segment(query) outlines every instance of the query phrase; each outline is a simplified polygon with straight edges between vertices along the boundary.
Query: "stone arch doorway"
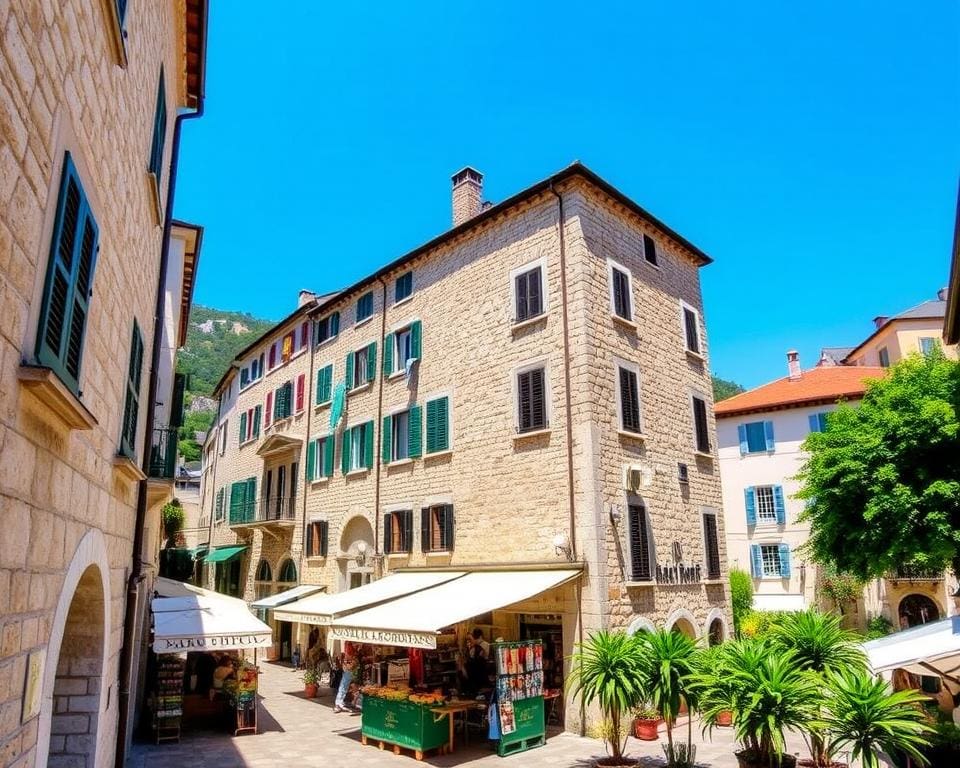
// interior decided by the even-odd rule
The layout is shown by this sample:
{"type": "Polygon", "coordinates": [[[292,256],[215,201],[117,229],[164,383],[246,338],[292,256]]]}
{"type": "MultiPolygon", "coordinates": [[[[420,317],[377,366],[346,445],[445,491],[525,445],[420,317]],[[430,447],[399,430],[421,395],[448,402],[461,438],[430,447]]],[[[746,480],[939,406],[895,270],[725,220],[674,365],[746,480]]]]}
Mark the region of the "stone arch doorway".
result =
{"type": "Polygon", "coordinates": [[[729,635],[727,623],[720,609],[714,608],[708,614],[705,626],[708,645],[712,646],[721,644],[727,640],[729,635]]]}
{"type": "Polygon", "coordinates": [[[940,611],[935,601],[926,595],[913,593],[906,596],[901,600],[898,609],[900,628],[907,628],[938,620],[940,616],[940,611]]]}
{"type": "Polygon", "coordinates": [[[665,629],[678,632],[694,640],[698,637],[697,623],[695,618],[691,612],[686,609],[680,608],[672,612],[665,622],[665,629]]]}
{"type": "Polygon", "coordinates": [[[344,527],[340,539],[340,551],[338,559],[340,566],[343,589],[351,589],[367,583],[371,580],[373,571],[372,564],[372,557],[374,553],[374,531],[370,522],[365,515],[357,515],[348,520],[344,527]]]}
{"type": "Polygon", "coordinates": [[[66,574],[54,616],[44,664],[41,706],[37,742],[37,765],[60,763],[94,768],[101,765],[115,735],[107,725],[111,722],[106,713],[116,710],[115,696],[111,696],[112,686],[103,684],[108,675],[106,661],[110,639],[110,594],[108,577],[109,571],[104,538],[99,531],[91,530],[81,540],[66,574]]]}
{"type": "MultiPolygon", "coordinates": [[[[296,586],[298,581],[298,572],[293,559],[288,556],[283,560],[278,568],[276,578],[276,593],[283,592],[296,586]]],[[[294,649],[293,624],[286,621],[277,621],[276,626],[280,649],[280,659],[285,660],[292,659],[294,649]]]]}

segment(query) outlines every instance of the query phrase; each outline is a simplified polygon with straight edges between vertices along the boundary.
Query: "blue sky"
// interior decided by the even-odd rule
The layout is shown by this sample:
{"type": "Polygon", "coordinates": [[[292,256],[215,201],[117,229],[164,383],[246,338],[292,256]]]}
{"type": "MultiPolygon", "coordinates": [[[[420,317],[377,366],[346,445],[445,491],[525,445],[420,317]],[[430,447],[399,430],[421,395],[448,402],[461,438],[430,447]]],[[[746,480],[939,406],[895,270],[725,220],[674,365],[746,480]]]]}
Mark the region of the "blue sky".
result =
{"type": "Polygon", "coordinates": [[[751,387],[784,374],[786,349],[798,348],[805,366],[814,364],[820,346],[849,344],[868,335],[872,318],[917,304],[946,284],[960,156],[960,5],[942,0],[922,2],[598,3],[534,2],[302,3],[283,14],[264,2],[211,2],[206,115],[185,127],[176,214],[206,227],[196,302],[277,319],[293,309],[299,288],[326,290],[345,286],[449,227],[451,173],[468,163],[485,172],[485,197],[497,202],[578,158],[716,259],[701,272],[713,370],[751,387]]]}

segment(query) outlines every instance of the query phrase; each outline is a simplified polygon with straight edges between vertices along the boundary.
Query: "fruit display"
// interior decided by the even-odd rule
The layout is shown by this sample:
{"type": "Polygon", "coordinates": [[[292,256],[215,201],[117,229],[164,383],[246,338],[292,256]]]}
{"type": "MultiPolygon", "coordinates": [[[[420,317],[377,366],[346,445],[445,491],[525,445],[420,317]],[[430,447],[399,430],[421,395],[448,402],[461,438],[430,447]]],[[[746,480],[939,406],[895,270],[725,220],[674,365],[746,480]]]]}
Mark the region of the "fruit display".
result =
{"type": "Polygon", "coordinates": [[[412,694],[408,697],[410,702],[420,704],[434,706],[444,703],[444,695],[437,693],[424,693],[422,694],[412,694]]]}
{"type": "Polygon", "coordinates": [[[385,686],[367,685],[361,688],[361,693],[365,696],[384,699],[390,701],[409,701],[416,704],[435,706],[444,702],[443,692],[438,689],[428,693],[412,693],[409,688],[400,686],[385,686]]]}

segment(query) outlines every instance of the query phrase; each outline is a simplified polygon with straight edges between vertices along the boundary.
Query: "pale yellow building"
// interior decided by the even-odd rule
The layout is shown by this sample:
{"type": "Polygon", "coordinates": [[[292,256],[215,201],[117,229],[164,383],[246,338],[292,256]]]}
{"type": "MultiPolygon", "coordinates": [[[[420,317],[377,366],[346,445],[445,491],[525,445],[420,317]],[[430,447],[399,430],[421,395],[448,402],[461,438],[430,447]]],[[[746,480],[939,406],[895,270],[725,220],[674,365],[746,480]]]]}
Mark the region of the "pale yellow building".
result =
{"type": "MultiPolygon", "coordinates": [[[[565,659],[585,633],[601,628],[674,627],[695,636],[727,636],[726,560],[707,341],[698,276],[707,255],[583,166],[577,163],[496,205],[482,202],[482,175],[468,167],[453,177],[453,228],[335,295],[301,295],[301,307],[241,354],[219,385],[220,413],[206,445],[201,504],[213,522],[206,583],[253,600],[304,583],[340,593],[389,574],[414,570],[517,573],[566,567],[580,572],[576,580],[519,602],[506,590],[482,624],[487,635],[541,632],[555,638],[565,659]]],[[[305,648],[307,625],[275,620],[278,655],[305,648]]],[[[571,700],[566,707],[566,727],[580,727],[580,708],[571,700]]]]}
{"type": "Polygon", "coordinates": [[[173,178],[181,119],[201,111],[206,8],[199,0],[146,3],[65,1],[41,3],[0,2],[0,482],[0,718],[0,762],[5,766],[113,766],[126,747],[144,637],[144,606],[157,560],[159,510],[172,493],[176,443],[168,440],[179,419],[176,400],[183,386],[174,373],[174,355],[184,339],[201,239],[199,227],[172,220],[173,178]]]}

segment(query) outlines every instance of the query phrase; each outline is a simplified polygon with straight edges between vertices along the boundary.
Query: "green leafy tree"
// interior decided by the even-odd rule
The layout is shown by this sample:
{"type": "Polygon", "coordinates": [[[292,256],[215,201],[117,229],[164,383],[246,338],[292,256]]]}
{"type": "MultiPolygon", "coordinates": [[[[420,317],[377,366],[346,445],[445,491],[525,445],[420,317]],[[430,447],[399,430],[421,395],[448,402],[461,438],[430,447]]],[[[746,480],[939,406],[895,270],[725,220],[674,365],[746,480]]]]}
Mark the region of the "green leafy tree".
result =
{"type": "Polygon", "coordinates": [[[960,362],[947,360],[940,351],[925,356],[912,356],[892,367],[887,376],[870,383],[858,408],[844,404],[829,415],[826,431],[810,433],[802,446],[810,455],[799,476],[803,486],[798,496],[808,504],[799,520],[810,524],[811,532],[807,547],[814,560],[864,579],[876,578],[903,564],[938,569],[950,564],[960,574],[960,362]]]}
{"type": "Polygon", "coordinates": [[[729,573],[731,604],[735,633],[739,636],[742,619],[752,610],[753,587],[751,575],[741,569],[733,568],[729,573]]]}
{"type": "Polygon", "coordinates": [[[215,416],[213,411],[186,412],[183,425],[178,430],[179,444],[179,452],[185,461],[196,461],[200,459],[201,447],[195,438],[195,432],[208,432],[215,416]]]}
{"type": "Polygon", "coordinates": [[[714,401],[718,402],[745,391],[744,387],[737,383],[732,381],[723,379],[716,376],[712,376],[712,382],[714,401]]]}

